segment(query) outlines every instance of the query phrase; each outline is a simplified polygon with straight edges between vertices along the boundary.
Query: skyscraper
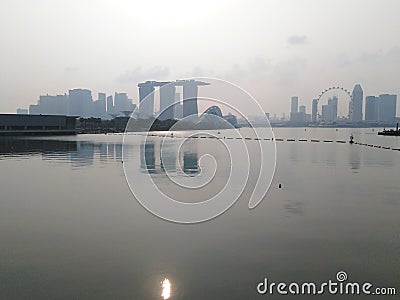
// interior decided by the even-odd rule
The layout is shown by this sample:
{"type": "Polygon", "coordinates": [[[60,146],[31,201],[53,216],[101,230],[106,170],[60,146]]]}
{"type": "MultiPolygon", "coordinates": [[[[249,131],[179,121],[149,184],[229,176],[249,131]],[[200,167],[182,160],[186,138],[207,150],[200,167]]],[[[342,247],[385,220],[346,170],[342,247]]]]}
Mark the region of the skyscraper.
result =
{"type": "Polygon", "coordinates": [[[291,107],[290,116],[290,120],[293,121],[297,120],[298,106],[298,98],[299,97],[295,96],[291,98],[291,107]]]}
{"type": "Polygon", "coordinates": [[[328,104],[322,106],[322,120],[325,122],[329,123],[333,123],[337,122],[338,101],[338,98],[335,96],[329,99],[328,100],[328,104]]]}
{"type": "Polygon", "coordinates": [[[146,82],[138,84],[139,90],[139,109],[140,117],[143,118],[148,118],[154,115],[154,83],[150,81],[146,81],[146,82]]]}
{"type": "Polygon", "coordinates": [[[360,85],[361,84],[356,84],[353,90],[352,95],[352,101],[350,102],[349,113],[350,121],[354,122],[358,122],[363,120],[363,91],[360,85]]]}
{"type": "Polygon", "coordinates": [[[379,110],[378,103],[379,98],[374,96],[368,96],[366,97],[365,110],[365,120],[368,121],[378,121],[379,115],[379,110]]]}
{"type": "Polygon", "coordinates": [[[175,93],[175,97],[174,112],[174,117],[177,119],[181,119],[183,116],[183,106],[180,101],[180,93],[175,93]]]}
{"type": "Polygon", "coordinates": [[[120,113],[129,109],[130,107],[128,100],[128,98],[127,93],[119,93],[115,92],[114,99],[115,114],[116,113],[120,113]]]}
{"type": "Polygon", "coordinates": [[[330,114],[330,109],[329,105],[322,105],[322,119],[324,122],[328,122],[330,121],[330,117],[331,113],[330,114]]]}
{"type": "Polygon", "coordinates": [[[160,86],[160,113],[158,118],[161,120],[174,119],[174,103],[176,95],[175,91],[175,87],[174,85],[170,83],[166,83],[166,84],[160,86]]]}
{"type": "Polygon", "coordinates": [[[291,113],[297,113],[298,111],[298,98],[299,97],[295,96],[291,98],[291,113]]]}
{"type": "Polygon", "coordinates": [[[98,100],[104,101],[105,103],[106,99],[106,94],[101,92],[99,92],[98,95],[98,100]]]}
{"type": "Polygon", "coordinates": [[[108,96],[106,101],[107,105],[106,104],[107,108],[107,113],[110,114],[114,113],[114,111],[113,96],[111,95],[109,96],[108,96]]]}
{"type": "Polygon", "coordinates": [[[191,115],[198,115],[197,94],[198,96],[198,86],[196,82],[192,80],[188,80],[188,81],[183,82],[183,116],[184,118],[191,115]]]}
{"type": "Polygon", "coordinates": [[[301,105],[299,108],[299,112],[302,113],[306,114],[306,106],[305,105],[301,105]]]}
{"type": "Polygon", "coordinates": [[[330,115],[331,122],[337,122],[338,106],[338,98],[335,96],[332,97],[332,98],[328,100],[328,105],[330,106],[330,110],[331,116],[330,115]]]}
{"type": "Polygon", "coordinates": [[[70,114],[73,115],[84,117],[91,117],[90,113],[92,109],[93,102],[92,98],[91,91],[86,89],[72,89],[74,90],[69,90],[69,102],[70,114]]]}
{"type": "Polygon", "coordinates": [[[102,118],[105,118],[106,116],[106,94],[104,93],[99,92],[98,95],[98,100],[94,102],[94,116],[102,118]]]}
{"type": "Polygon", "coordinates": [[[318,99],[314,99],[312,102],[312,122],[317,122],[318,120],[318,115],[317,117],[318,111],[318,99]]]}
{"type": "Polygon", "coordinates": [[[396,114],[397,99],[397,95],[381,94],[378,101],[379,102],[378,106],[379,116],[379,121],[390,122],[395,120],[396,114]]]}

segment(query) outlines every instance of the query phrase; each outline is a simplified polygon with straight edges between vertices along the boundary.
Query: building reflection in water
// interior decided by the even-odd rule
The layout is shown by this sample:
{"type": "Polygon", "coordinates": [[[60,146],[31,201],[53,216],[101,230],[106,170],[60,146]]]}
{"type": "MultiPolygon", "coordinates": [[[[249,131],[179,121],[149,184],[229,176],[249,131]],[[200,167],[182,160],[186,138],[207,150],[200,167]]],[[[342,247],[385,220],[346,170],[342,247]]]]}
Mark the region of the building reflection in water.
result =
{"type": "Polygon", "coordinates": [[[179,172],[181,169],[185,174],[190,175],[199,174],[197,145],[197,141],[188,140],[184,142],[180,148],[178,144],[174,142],[165,141],[155,138],[157,139],[151,139],[140,145],[140,166],[142,170],[152,174],[159,174],[167,172],[179,172]]]}
{"type": "Polygon", "coordinates": [[[183,159],[183,170],[185,174],[189,175],[193,174],[197,174],[199,172],[198,161],[198,157],[197,153],[184,152],[183,159]]]}
{"type": "Polygon", "coordinates": [[[141,168],[146,170],[150,173],[156,173],[156,169],[155,148],[155,144],[151,142],[146,142],[148,143],[141,144],[140,147],[140,156],[141,168]]]}
{"type": "MultiPolygon", "coordinates": [[[[24,139],[22,138],[9,138],[7,139],[2,139],[0,143],[0,160],[9,157],[17,157],[26,158],[36,156],[41,156],[43,160],[47,160],[55,162],[68,162],[75,167],[81,167],[93,165],[97,159],[100,163],[106,163],[112,161],[122,161],[122,143],[82,141],[54,139],[47,139],[39,138],[35,139],[29,138],[24,139]]],[[[127,145],[125,147],[131,147],[133,146],[127,145]]]]}

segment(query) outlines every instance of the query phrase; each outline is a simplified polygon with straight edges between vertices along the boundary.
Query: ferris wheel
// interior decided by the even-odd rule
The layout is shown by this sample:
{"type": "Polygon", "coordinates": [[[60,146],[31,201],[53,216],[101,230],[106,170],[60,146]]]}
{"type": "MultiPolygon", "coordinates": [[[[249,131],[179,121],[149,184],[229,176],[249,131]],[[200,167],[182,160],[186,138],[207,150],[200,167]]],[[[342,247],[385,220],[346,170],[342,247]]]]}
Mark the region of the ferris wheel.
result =
{"type": "Polygon", "coordinates": [[[321,98],[322,100],[326,94],[337,91],[343,94],[345,98],[347,98],[349,102],[347,103],[349,104],[348,108],[348,112],[349,113],[345,114],[341,111],[340,117],[345,117],[349,118],[352,114],[353,110],[353,102],[352,95],[349,90],[340,86],[334,86],[326,89],[319,94],[317,98],[318,106],[317,113],[319,121],[320,120],[322,120],[322,113],[319,107],[321,103],[321,98]]]}

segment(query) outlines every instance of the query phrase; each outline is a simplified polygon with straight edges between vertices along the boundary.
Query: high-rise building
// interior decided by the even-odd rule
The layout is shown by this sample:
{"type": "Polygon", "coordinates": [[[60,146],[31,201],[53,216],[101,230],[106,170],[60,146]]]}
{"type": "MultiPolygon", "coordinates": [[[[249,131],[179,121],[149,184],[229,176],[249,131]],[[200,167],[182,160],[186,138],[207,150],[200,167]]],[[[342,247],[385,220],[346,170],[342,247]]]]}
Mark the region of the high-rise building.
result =
{"type": "Polygon", "coordinates": [[[328,100],[328,104],[322,106],[322,119],[324,122],[331,123],[337,122],[338,99],[336,96],[335,96],[329,99],[328,100]]]}
{"type": "Polygon", "coordinates": [[[297,113],[298,111],[298,98],[299,97],[295,96],[291,98],[291,113],[297,113]]]}
{"type": "Polygon", "coordinates": [[[291,98],[291,103],[290,120],[293,121],[298,122],[298,118],[299,119],[297,115],[299,111],[298,110],[298,98],[299,97],[295,96],[291,98]]]}
{"type": "Polygon", "coordinates": [[[141,118],[148,118],[154,115],[154,87],[153,82],[149,81],[146,81],[146,82],[138,84],[139,90],[139,113],[141,118]]]}
{"type": "Polygon", "coordinates": [[[321,109],[322,113],[321,112],[322,116],[321,116],[323,121],[325,122],[329,122],[330,114],[331,116],[330,109],[329,105],[322,105],[322,111],[321,109]]]}
{"type": "Polygon", "coordinates": [[[379,97],[372,96],[368,96],[364,99],[366,99],[365,108],[365,120],[368,121],[378,121],[379,117],[379,109],[378,105],[379,101],[379,97]]]}
{"type": "Polygon", "coordinates": [[[130,109],[127,93],[119,93],[115,92],[114,99],[115,114],[116,113],[120,113],[124,111],[126,111],[130,109]]]}
{"type": "Polygon", "coordinates": [[[101,92],[99,92],[98,95],[98,100],[103,101],[105,102],[106,100],[106,94],[101,92]]]}
{"type": "Polygon", "coordinates": [[[299,108],[299,112],[302,113],[304,113],[305,115],[306,111],[306,106],[305,105],[301,105],[299,108]]]}
{"type": "Polygon", "coordinates": [[[397,95],[396,95],[383,94],[379,95],[378,105],[379,117],[378,116],[379,121],[388,122],[394,121],[396,117],[397,95]]]}
{"type": "Polygon", "coordinates": [[[191,115],[198,115],[197,94],[198,96],[198,87],[197,83],[193,80],[189,80],[184,82],[183,83],[183,116],[184,118],[191,115]]]}
{"type": "Polygon", "coordinates": [[[318,120],[318,99],[314,99],[312,102],[312,122],[317,122],[318,120]]]}
{"type": "Polygon", "coordinates": [[[106,109],[108,114],[113,114],[114,112],[113,96],[111,95],[107,97],[106,102],[106,109]]]}
{"type": "Polygon", "coordinates": [[[158,117],[161,120],[174,119],[174,105],[176,94],[174,85],[170,83],[166,83],[166,84],[160,86],[160,113],[158,117]]]}
{"type": "Polygon", "coordinates": [[[99,92],[101,93],[98,93],[98,100],[94,102],[94,110],[92,115],[96,117],[102,118],[102,119],[107,117],[106,112],[106,95],[107,94],[99,92]]]}
{"type": "Polygon", "coordinates": [[[353,122],[359,122],[363,120],[363,91],[360,84],[356,84],[353,90],[352,95],[352,101],[350,102],[349,113],[350,121],[353,122]]]}
{"type": "Polygon", "coordinates": [[[91,114],[93,102],[91,91],[86,89],[72,89],[74,90],[69,90],[69,102],[70,114],[73,115],[83,117],[91,117],[92,114],[91,114]]]}
{"type": "Polygon", "coordinates": [[[180,100],[180,93],[175,93],[175,97],[174,112],[174,117],[177,119],[181,119],[183,116],[183,106],[180,100]]]}
{"type": "Polygon", "coordinates": [[[330,114],[331,112],[330,118],[331,122],[337,122],[338,103],[338,98],[335,96],[331,97],[333,98],[328,99],[328,104],[330,107],[330,114]]]}
{"type": "Polygon", "coordinates": [[[31,105],[29,108],[29,114],[38,114],[61,115],[69,115],[69,99],[68,95],[48,95],[43,95],[39,96],[39,99],[37,105],[31,105]]]}

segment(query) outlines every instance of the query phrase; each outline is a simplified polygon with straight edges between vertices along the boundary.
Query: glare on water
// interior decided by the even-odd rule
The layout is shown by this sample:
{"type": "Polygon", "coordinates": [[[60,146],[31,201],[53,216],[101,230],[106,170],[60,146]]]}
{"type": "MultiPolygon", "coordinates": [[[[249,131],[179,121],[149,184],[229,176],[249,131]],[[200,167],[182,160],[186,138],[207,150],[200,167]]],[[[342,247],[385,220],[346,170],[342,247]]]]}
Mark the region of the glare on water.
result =
{"type": "Polygon", "coordinates": [[[162,292],[161,297],[162,295],[163,299],[169,299],[171,294],[171,284],[169,280],[170,279],[165,278],[162,282],[162,292]]]}

